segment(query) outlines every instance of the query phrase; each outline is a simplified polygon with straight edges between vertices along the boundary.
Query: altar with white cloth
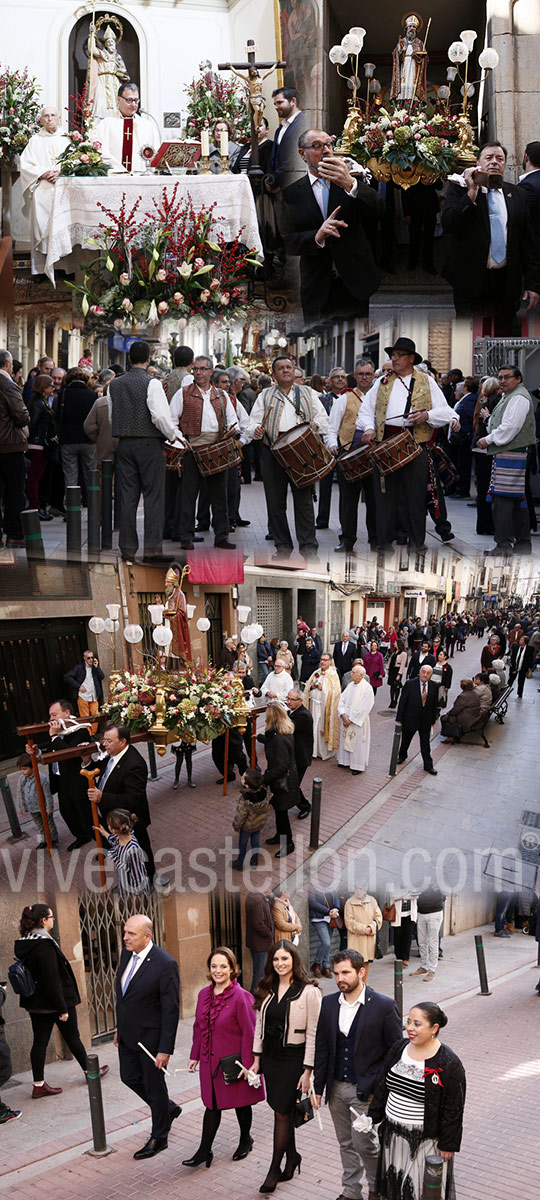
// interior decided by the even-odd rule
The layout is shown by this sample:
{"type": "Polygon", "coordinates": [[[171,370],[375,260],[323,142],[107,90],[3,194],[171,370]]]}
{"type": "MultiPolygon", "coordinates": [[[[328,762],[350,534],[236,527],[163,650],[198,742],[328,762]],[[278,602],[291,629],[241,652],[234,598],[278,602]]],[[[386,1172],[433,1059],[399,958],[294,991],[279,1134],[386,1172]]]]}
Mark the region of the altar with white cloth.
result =
{"type": "Polygon", "coordinates": [[[208,207],[215,202],[214,219],[222,218],[218,226],[229,241],[241,236],[242,243],[262,257],[262,248],[253,193],[247,175],[218,174],[169,176],[114,174],[104,177],[59,177],[54,185],[45,182],[38,185],[41,210],[45,203],[50,209],[48,219],[39,221],[43,236],[30,247],[33,273],[44,273],[54,285],[54,268],[74,269],[72,254],[76,246],[86,250],[94,249],[91,243],[106,219],[98,204],[98,200],[110,210],[119,210],[125,192],[129,206],[140,196],[139,216],[152,209],[152,198],[160,202],[164,187],[170,194],[177,183],[177,201],[190,198],[195,208],[208,207]]]}

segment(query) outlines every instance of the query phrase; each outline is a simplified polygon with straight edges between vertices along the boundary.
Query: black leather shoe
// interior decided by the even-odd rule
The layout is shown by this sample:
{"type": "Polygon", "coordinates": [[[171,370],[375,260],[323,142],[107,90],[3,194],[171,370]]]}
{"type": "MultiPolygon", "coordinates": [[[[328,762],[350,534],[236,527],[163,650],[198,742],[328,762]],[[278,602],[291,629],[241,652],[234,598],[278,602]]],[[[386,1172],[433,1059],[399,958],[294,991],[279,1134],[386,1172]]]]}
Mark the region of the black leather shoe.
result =
{"type": "Polygon", "coordinates": [[[195,1167],[204,1163],[206,1168],[210,1168],[213,1158],[213,1151],[207,1151],[209,1152],[198,1150],[191,1158],[186,1160],[182,1160],[182,1165],[191,1167],[195,1167]]]}
{"type": "Polygon", "coordinates": [[[146,1144],[132,1156],[135,1160],[139,1160],[153,1157],[160,1152],[164,1150],[168,1147],[168,1143],[167,1138],[158,1139],[156,1138],[150,1138],[146,1144]]]}
{"type": "Polygon", "coordinates": [[[334,553],[349,554],[355,553],[353,547],[347,544],[339,543],[334,549],[334,553]]]}
{"type": "Polygon", "coordinates": [[[276,853],[274,857],[280,859],[288,856],[295,851],[295,846],[293,842],[288,842],[285,846],[276,853]]]}
{"type": "Polygon", "coordinates": [[[89,837],[87,838],[77,838],[75,841],[68,845],[67,850],[70,851],[80,848],[92,841],[94,839],[89,837]]]}
{"type": "Polygon", "coordinates": [[[236,526],[239,527],[245,527],[250,526],[251,522],[248,520],[241,519],[239,518],[236,522],[236,526]]]}
{"type": "Polygon", "coordinates": [[[232,1161],[239,1161],[245,1159],[252,1149],[254,1144],[253,1139],[250,1135],[247,1139],[243,1140],[241,1139],[237,1148],[232,1157],[232,1161]]]}
{"type": "Polygon", "coordinates": [[[151,555],[144,555],[142,560],[145,564],[156,565],[166,564],[175,561],[175,556],[162,553],[161,554],[151,555]]]}
{"type": "Polygon", "coordinates": [[[435,768],[431,767],[429,768],[424,768],[425,772],[430,774],[431,775],[435,776],[439,773],[438,772],[435,768]]]}
{"type": "Polygon", "coordinates": [[[210,531],[209,530],[209,526],[204,526],[200,523],[196,525],[196,532],[201,533],[210,531]]]}
{"type": "Polygon", "coordinates": [[[307,805],[309,806],[301,809],[298,815],[298,819],[301,820],[306,819],[310,815],[311,809],[311,805],[307,805]]]}
{"type": "Polygon", "coordinates": [[[399,756],[397,760],[398,765],[399,765],[403,764],[406,760],[407,756],[399,756]]]}
{"type": "Polygon", "coordinates": [[[169,1131],[172,1126],[173,1121],[181,1115],[182,1111],[182,1107],[179,1105],[175,1105],[170,1114],[170,1122],[169,1131]]]}
{"type": "Polygon", "coordinates": [[[193,541],[180,541],[180,548],[186,550],[190,550],[194,548],[194,544],[193,541]]]}
{"type": "Polygon", "coordinates": [[[213,547],[227,550],[231,550],[236,549],[236,544],[231,542],[227,538],[220,540],[216,540],[213,547]]]}
{"type": "Polygon", "coordinates": [[[279,836],[275,836],[265,840],[265,844],[268,845],[279,845],[281,839],[279,836]]]}
{"type": "Polygon", "coordinates": [[[195,534],[193,539],[194,543],[202,543],[204,542],[204,538],[195,534]]]}

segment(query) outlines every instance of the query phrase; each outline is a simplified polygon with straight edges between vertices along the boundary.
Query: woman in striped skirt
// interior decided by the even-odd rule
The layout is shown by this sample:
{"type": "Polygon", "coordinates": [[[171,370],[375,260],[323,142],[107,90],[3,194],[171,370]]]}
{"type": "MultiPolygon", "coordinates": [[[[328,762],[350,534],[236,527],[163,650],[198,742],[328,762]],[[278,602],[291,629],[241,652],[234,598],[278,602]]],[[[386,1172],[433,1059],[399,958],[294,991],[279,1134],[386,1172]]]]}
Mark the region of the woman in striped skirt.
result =
{"type": "Polygon", "coordinates": [[[458,1057],[439,1040],[439,1032],[447,1023],[447,1017],[437,1004],[422,1002],[410,1009],[406,1024],[408,1036],[394,1045],[388,1054],[380,1081],[375,1091],[369,1114],[375,1124],[380,1123],[379,1133],[381,1144],[378,1172],[377,1193],[381,1200],[422,1200],[426,1157],[437,1154],[444,1160],[442,1196],[447,1200],[454,1200],[453,1156],[460,1149],[466,1084],[464,1069],[458,1057]]]}

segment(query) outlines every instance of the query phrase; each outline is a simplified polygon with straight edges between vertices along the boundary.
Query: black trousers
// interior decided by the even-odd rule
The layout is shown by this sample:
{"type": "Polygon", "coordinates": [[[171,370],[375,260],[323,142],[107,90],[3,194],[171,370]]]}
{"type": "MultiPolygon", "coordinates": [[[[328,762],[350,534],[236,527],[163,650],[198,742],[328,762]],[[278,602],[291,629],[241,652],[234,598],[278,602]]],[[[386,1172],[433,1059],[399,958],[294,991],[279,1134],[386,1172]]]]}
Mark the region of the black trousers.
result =
{"type": "Polygon", "coordinates": [[[531,543],[529,511],[527,506],[522,507],[519,499],[494,495],[492,501],[492,508],[495,544],[503,548],[509,548],[515,542],[515,550],[524,545],[530,550],[531,543]]]}
{"type": "Polygon", "coordinates": [[[382,480],[378,470],[374,470],[373,476],[377,522],[377,547],[383,549],[391,545],[401,529],[405,533],[411,546],[418,547],[424,545],[426,528],[426,502],[429,466],[427,450],[423,449],[420,455],[382,480]],[[383,493],[382,483],[385,489],[383,493]]]}
{"type": "Polygon", "coordinates": [[[93,836],[90,805],[87,796],[87,791],[85,787],[85,794],[79,794],[72,785],[60,782],[58,786],[58,797],[59,809],[61,816],[74,838],[89,839],[93,836]]]}
{"type": "Polygon", "coordinates": [[[481,312],[484,316],[493,314],[494,318],[493,336],[507,336],[512,334],[518,303],[512,303],[507,294],[506,280],[507,274],[506,267],[495,270],[486,268],[480,292],[474,299],[462,296],[456,289],[454,293],[454,303],[457,317],[470,316],[481,312]]]}
{"type": "Polygon", "coordinates": [[[125,555],[134,556],[139,546],[136,524],[138,503],[142,492],[144,506],[144,556],[156,556],[162,554],[162,541],[164,518],[165,476],[165,459],[161,438],[120,438],[117,452],[118,480],[121,497],[119,540],[121,552],[125,555]]]}
{"type": "MultiPolygon", "coordinates": [[[[234,766],[236,765],[241,776],[248,769],[249,762],[244,752],[242,737],[238,730],[231,727],[229,731],[228,776],[229,780],[234,779],[234,766]]],[[[213,762],[220,773],[224,775],[225,757],[225,733],[212,740],[211,751],[213,762]]]]}
{"type": "MultiPolygon", "coordinates": [[[[195,513],[201,478],[201,474],[192,451],[186,451],[183,461],[182,499],[180,525],[180,542],[193,542],[195,530],[195,513]]],[[[229,531],[229,519],[227,505],[227,471],[222,471],[217,474],[204,477],[212,510],[215,541],[226,541],[229,531]]]]}
{"type": "Polygon", "coordinates": [[[300,812],[304,811],[312,806],[305,796],[301,788],[301,783],[306,773],[307,767],[301,770],[297,766],[298,784],[298,799],[297,806],[300,812]]]}
{"type": "Polygon", "coordinates": [[[87,1052],[81,1040],[77,1022],[76,1008],[72,1007],[68,1009],[68,1021],[59,1021],[59,1013],[30,1013],[33,1032],[33,1042],[30,1054],[32,1073],[34,1081],[44,1081],[45,1061],[48,1044],[55,1024],[59,1030],[66,1044],[84,1072],[87,1068],[87,1052]]]}
{"type": "Polygon", "coordinates": [[[23,537],[21,518],[21,512],[26,508],[26,494],[25,490],[26,472],[24,455],[22,451],[16,451],[7,453],[0,453],[0,494],[3,498],[3,519],[0,511],[0,528],[6,535],[8,539],[19,540],[23,537]]]}
{"type": "Polygon", "coordinates": [[[420,746],[424,768],[429,769],[433,767],[430,744],[430,736],[431,730],[429,726],[422,728],[403,726],[401,742],[399,750],[399,757],[406,757],[410,745],[414,736],[418,731],[420,742],[420,746]]]}
{"type": "Polygon", "coordinates": [[[133,832],[146,857],[146,867],[149,880],[152,882],[155,872],[155,863],[147,827],[138,820],[134,823],[133,832]]]}
{"type": "MultiPolygon", "coordinates": [[[[476,533],[485,535],[493,533],[493,523],[492,502],[488,503],[487,498],[491,475],[492,465],[492,456],[480,453],[474,453],[474,461],[477,495],[476,502],[477,512],[476,533]]],[[[481,637],[484,631],[479,631],[481,637]]]]}
{"type": "Polygon", "coordinates": [[[342,472],[338,470],[338,478],[340,495],[339,506],[339,515],[342,541],[347,547],[352,549],[357,538],[358,510],[359,501],[362,491],[366,508],[366,525],[369,543],[375,543],[377,539],[377,524],[374,485],[372,477],[368,476],[354,482],[347,481],[342,472]]]}
{"type": "Polygon", "coordinates": [[[182,490],[182,476],[176,471],[166,470],[165,485],[165,506],[163,536],[164,539],[179,540],[179,530],[182,490]]]}
{"type": "Polygon", "coordinates": [[[402,917],[401,926],[393,928],[394,951],[396,959],[407,962],[410,958],[410,954],[412,939],[412,924],[411,917],[407,915],[402,917]]]}
{"type": "MultiPolygon", "coordinates": [[[[169,1097],[164,1072],[155,1068],[154,1064],[142,1050],[130,1048],[120,1041],[119,1052],[120,1076],[123,1083],[137,1094],[151,1109],[152,1121],[151,1138],[167,1139],[170,1128],[173,1111],[176,1107],[169,1097]]],[[[154,1053],[158,1052],[158,1045],[155,1051],[147,1043],[147,1048],[154,1053]]]]}
{"type": "Polygon", "coordinates": [[[434,236],[436,224],[436,213],[425,214],[415,213],[410,216],[409,235],[409,250],[408,261],[409,269],[414,269],[418,263],[421,255],[423,269],[433,270],[434,262],[433,258],[434,244],[434,236]]]}
{"type": "Polygon", "coordinates": [[[317,516],[317,526],[322,528],[329,526],[332,492],[332,487],[334,479],[334,469],[320,480],[319,485],[319,494],[317,516]]]}
{"type": "Polygon", "coordinates": [[[268,446],[262,445],[262,472],[269,522],[269,529],[277,550],[292,551],[293,543],[287,518],[287,492],[290,485],[293,498],[295,527],[300,550],[316,553],[318,546],[316,537],[312,487],[300,489],[293,484],[268,446]]]}
{"type": "Polygon", "coordinates": [[[236,524],[240,516],[241,484],[241,478],[238,465],[229,468],[227,472],[227,502],[230,527],[236,524]]]}

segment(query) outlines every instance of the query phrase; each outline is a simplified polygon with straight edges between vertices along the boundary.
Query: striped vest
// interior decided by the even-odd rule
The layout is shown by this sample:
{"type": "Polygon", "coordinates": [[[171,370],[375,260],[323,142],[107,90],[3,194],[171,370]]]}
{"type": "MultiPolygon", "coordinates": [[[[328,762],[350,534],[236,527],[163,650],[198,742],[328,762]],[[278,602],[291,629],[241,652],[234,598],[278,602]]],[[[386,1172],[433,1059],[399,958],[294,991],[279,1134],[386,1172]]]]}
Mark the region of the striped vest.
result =
{"type": "MultiPolygon", "coordinates": [[[[387,378],[383,377],[378,389],[376,403],[376,434],[378,442],[383,439],[388,405],[391,392],[396,380],[395,376],[391,375],[387,378]]],[[[411,411],[431,410],[432,405],[429,379],[425,372],[420,372],[413,368],[412,376],[414,380],[414,386],[411,399],[411,411]]],[[[432,427],[425,421],[420,425],[411,426],[410,430],[415,441],[419,443],[425,443],[429,441],[433,433],[432,427]]],[[[404,413],[407,401],[407,387],[403,386],[403,411],[404,413]]]]}
{"type": "MultiPolygon", "coordinates": [[[[263,390],[261,394],[263,403],[263,415],[261,423],[264,427],[267,440],[273,444],[279,436],[279,426],[284,403],[290,398],[275,383],[272,386],[263,390]]],[[[298,424],[305,422],[309,423],[314,420],[314,415],[312,399],[310,389],[301,385],[295,385],[293,403],[299,418],[298,424]]]]}

